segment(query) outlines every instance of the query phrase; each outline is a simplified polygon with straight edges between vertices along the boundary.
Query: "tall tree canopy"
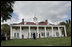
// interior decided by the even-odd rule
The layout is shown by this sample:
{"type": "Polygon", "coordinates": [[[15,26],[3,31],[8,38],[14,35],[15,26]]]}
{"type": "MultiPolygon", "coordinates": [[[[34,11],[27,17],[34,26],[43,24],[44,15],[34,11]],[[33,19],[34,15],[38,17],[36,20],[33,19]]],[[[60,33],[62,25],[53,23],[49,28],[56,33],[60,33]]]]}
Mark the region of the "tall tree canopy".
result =
{"type": "Polygon", "coordinates": [[[6,22],[7,19],[11,19],[12,15],[11,17],[11,13],[13,12],[12,6],[13,8],[14,1],[1,1],[1,13],[2,23],[5,19],[6,22]]]}
{"type": "Polygon", "coordinates": [[[71,20],[69,19],[70,20],[66,20],[66,25],[68,36],[71,36],[71,20]]]}
{"type": "Polygon", "coordinates": [[[66,25],[66,23],[65,22],[61,22],[58,24],[62,25],[66,25]]]}

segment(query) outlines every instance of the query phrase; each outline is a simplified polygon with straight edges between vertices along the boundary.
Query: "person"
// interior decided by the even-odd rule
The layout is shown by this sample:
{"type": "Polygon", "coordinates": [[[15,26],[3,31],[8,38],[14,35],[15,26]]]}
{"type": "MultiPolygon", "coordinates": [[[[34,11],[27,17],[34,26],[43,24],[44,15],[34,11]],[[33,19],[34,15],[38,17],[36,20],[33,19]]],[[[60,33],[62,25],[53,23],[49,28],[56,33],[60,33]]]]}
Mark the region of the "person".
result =
{"type": "Polygon", "coordinates": [[[39,37],[40,39],[40,35],[39,33],[39,37]]]}
{"type": "Polygon", "coordinates": [[[36,36],[34,32],[33,35],[33,39],[36,39],[36,36]]]}

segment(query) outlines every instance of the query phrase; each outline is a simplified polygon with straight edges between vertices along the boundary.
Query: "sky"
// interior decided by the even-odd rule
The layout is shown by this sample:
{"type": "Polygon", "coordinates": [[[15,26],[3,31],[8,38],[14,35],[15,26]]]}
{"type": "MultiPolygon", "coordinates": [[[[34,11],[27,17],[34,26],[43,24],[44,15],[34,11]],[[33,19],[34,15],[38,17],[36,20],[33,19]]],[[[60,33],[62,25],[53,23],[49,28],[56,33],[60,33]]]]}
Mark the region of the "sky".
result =
{"type": "Polygon", "coordinates": [[[1,24],[6,23],[8,24],[17,23],[21,22],[24,17],[24,21],[29,22],[33,22],[33,17],[37,17],[38,21],[37,19],[38,22],[48,20],[49,23],[53,24],[57,24],[63,21],[65,21],[69,19],[71,19],[71,1],[16,1],[13,7],[13,10],[15,11],[13,11],[11,20],[7,20],[7,22],[1,22],[1,24]]]}

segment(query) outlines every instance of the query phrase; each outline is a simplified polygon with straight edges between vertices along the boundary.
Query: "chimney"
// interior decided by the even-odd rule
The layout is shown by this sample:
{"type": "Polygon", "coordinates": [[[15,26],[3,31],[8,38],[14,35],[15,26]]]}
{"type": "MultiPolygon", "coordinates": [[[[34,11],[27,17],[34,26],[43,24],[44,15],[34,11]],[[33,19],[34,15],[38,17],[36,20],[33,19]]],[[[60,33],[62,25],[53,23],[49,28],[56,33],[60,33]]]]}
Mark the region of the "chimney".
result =
{"type": "Polygon", "coordinates": [[[49,23],[47,22],[49,21],[45,20],[46,25],[49,23]]]}
{"type": "Polygon", "coordinates": [[[22,24],[24,24],[24,19],[22,19],[22,24]]]}
{"type": "Polygon", "coordinates": [[[24,22],[24,19],[22,19],[22,22],[24,22]]]}

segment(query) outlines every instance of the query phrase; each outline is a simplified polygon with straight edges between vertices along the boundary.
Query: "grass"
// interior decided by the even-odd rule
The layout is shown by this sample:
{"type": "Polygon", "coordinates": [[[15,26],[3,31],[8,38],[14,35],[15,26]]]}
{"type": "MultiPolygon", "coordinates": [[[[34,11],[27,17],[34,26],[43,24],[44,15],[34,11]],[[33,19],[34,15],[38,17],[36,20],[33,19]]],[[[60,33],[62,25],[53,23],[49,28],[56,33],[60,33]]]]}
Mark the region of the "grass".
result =
{"type": "Polygon", "coordinates": [[[35,40],[33,39],[19,39],[13,40],[3,41],[1,42],[1,46],[71,46],[71,37],[64,37],[62,38],[39,38],[35,40]]]}

